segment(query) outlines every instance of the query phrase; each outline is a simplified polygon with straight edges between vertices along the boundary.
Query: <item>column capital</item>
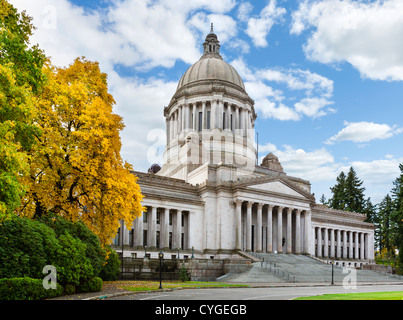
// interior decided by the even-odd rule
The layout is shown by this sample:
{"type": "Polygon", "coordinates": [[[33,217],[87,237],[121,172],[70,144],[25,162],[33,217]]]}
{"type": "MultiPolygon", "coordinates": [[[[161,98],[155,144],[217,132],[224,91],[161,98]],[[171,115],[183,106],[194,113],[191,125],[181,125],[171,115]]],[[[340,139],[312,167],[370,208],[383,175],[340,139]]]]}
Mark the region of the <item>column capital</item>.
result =
{"type": "Polygon", "coordinates": [[[242,205],[243,201],[244,200],[238,199],[236,199],[232,202],[236,205],[242,205]]]}
{"type": "Polygon", "coordinates": [[[254,202],[250,201],[248,201],[247,204],[247,208],[251,208],[254,202]]]}
{"type": "Polygon", "coordinates": [[[257,206],[260,211],[263,207],[265,205],[262,203],[258,203],[257,206]]]}

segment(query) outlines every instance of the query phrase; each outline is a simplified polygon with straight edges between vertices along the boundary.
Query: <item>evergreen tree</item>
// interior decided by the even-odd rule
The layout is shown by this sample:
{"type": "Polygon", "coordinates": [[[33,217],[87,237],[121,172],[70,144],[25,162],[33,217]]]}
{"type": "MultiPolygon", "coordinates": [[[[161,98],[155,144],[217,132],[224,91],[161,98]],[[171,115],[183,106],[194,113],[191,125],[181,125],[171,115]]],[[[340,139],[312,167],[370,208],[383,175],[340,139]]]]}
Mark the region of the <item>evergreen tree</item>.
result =
{"type": "Polygon", "coordinates": [[[372,204],[370,196],[366,201],[365,199],[364,210],[363,209],[362,213],[366,214],[367,217],[366,222],[375,223],[377,219],[377,206],[372,204]]]}
{"type": "Polygon", "coordinates": [[[335,186],[330,188],[333,195],[331,199],[329,199],[329,206],[334,209],[343,210],[344,210],[346,206],[345,201],[345,189],[346,177],[344,172],[342,171],[339,175],[336,180],[336,184],[335,186]]]}
{"type": "Polygon", "coordinates": [[[394,211],[392,218],[396,225],[396,232],[395,243],[399,250],[400,269],[403,270],[403,163],[398,166],[401,172],[399,177],[395,179],[393,183],[394,187],[392,189],[392,195],[394,211]]]}
{"type": "Polygon", "coordinates": [[[394,211],[393,203],[392,199],[388,193],[384,198],[379,205],[379,210],[378,215],[379,219],[378,222],[379,232],[378,230],[380,252],[385,248],[388,254],[394,256],[393,244],[394,242],[394,223],[392,219],[394,211]]]}
{"type": "Polygon", "coordinates": [[[365,197],[364,192],[366,188],[362,187],[363,181],[359,180],[359,179],[353,167],[351,167],[347,175],[345,182],[345,196],[346,206],[345,210],[347,211],[361,213],[365,210],[365,197]]]}
{"type": "Polygon", "coordinates": [[[321,204],[326,205],[328,204],[327,200],[324,194],[322,194],[322,195],[319,201],[320,201],[321,204]]]}

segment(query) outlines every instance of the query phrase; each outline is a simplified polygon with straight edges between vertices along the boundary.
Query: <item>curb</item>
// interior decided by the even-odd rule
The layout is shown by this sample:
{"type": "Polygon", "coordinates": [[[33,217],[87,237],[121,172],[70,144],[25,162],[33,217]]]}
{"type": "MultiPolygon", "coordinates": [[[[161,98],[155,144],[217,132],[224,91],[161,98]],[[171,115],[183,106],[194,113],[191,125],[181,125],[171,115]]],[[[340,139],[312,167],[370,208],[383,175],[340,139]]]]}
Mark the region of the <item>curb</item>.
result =
{"type": "MultiPolygon", "coordinates": [[[[309,287],[332,286],[342,286],[342,283],[336,283],[333,285],[325,283],[294,283],[290,285],[285,283],[276,285],[267,284],[258,284],[254,285],[250,283],[243,287],[234,287],[230,286],[226,287],[213,287],[215,286],[207,287],[182,287],[161,289],[153,290],[131,291],[125,291],[117,293],[109,294],[104,294],[99,296],[89,297],[81,300],[101,300],[109,298],[127,295],[140,294],[154,293],[163,292],[170,292],[176,290],[201,289],[222,289],[235,288],[237,289],[242,288],[246,289],[253,288],[266,288],[289,287],[309,287]]],[[[403,285],[403,282],[395,282],[387,283],[383,282],[379,283],[370,283],[364,282],[362,283],[357,283],[357,286],[375,285],[403,285]]]]}

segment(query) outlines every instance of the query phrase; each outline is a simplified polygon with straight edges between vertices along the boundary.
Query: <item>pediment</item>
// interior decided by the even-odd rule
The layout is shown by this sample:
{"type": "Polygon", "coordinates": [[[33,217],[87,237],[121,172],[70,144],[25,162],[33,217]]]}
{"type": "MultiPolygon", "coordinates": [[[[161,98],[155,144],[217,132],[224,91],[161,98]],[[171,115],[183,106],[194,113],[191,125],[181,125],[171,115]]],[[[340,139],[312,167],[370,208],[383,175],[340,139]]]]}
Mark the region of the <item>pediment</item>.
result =
{"type": "Polygon", "coordinates": [[[258,191],[271,193],[280,194],[287,196],[295,197],[305,199],[310,198],[310,195],[304,191],[288,182],[283,181],[279,179],[277,180],[268,181],[263,183],[259,182],[250,184],[245,188],[252,190],[258,190],[258,191]]]}

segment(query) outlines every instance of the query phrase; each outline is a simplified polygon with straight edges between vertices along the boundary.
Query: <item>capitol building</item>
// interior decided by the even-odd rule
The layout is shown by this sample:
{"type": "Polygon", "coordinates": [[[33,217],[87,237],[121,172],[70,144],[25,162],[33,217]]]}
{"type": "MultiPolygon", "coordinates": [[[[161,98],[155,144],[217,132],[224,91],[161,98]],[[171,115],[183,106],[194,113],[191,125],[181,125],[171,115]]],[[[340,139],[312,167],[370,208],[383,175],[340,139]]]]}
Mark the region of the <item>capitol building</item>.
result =
{"type": "Polygon", "coordinates": [[[177,254],[209,259],[223,259],[236,256],[243,252],[256,252],[284,254],[302,254],[322,259],[334,259],[340,261],[356,261],[362,263],[372,263],[374,259],[374,225],[365,221],[365,214],[335,210],[317,203],[311,191],[311,183],[303,178],[289,176],[284,170],[279,159],[271,152],[258,164],[254,127],[257,117],[253,100],[246,91],[244,83],[236,70],[221,57],[218,37],[212,29],[203,42],[203,56],[183,74],[179,82],[176,91],[168,105],[161,110],[166,120],[166,142],[163,165],[152,165],[147,173],[134,171],[144,197],[143,204],[147,209],[140,218],[135,219],[131,231],[124,227],[119,230],[116,245],[124,247],[124,256],[148,253],[156,257],[160,251],[164,252],[166,259],[177,254]]]}

